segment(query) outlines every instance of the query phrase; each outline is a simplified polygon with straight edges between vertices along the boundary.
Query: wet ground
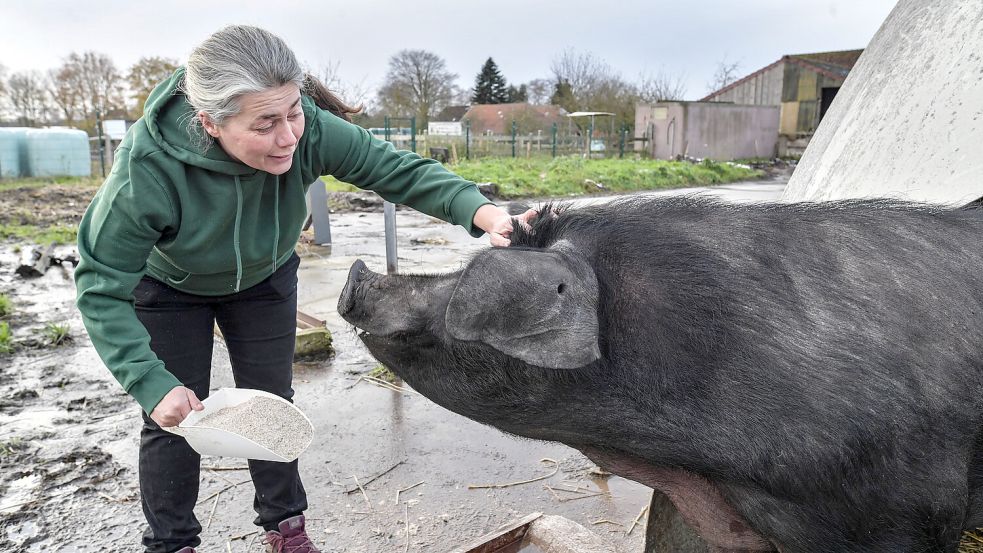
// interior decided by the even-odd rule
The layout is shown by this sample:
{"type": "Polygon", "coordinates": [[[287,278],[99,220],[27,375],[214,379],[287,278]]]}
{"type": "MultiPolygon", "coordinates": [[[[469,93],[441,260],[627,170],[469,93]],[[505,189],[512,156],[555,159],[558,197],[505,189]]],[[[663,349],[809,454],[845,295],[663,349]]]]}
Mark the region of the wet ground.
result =
{"type": "MultiPolygon", "coordinates": [[[[454,414],[407,389],[398,393],[358,378],[377,365],[334,309],[350,264],[360,257],[375,271],[385,271],[382,213],[349,212],[332,214],[333,247],[301,246],[300,295],[301,310],[325,320],[334,335],[337,355],[328,360],[298,364],[295,373],[296,402],[317,428],[313,444],[301,458],[301,470],[309,496],[308,530],[323,550],[355,552],[445,552],[531,512],[561,515],[582,524],[622,551],[641,551],[645,520],[627,532],[649,500],[649,489],[621,478],[596,474],[592,465],[576,451],[561,445],[517,439],[454,414]],[[468,489],[469,485],[508,484],[544,477],[549,478],[502,488],[468,489]]],[[[12,296],[16,311],[11,323],[19,351],[0,360],[0,551],[89,552],[137,550],[143,525],[135,471],[140,411],[103,367],[91,347],[72,304],[75,293],[69,270],[52,269],[42,278],[25,282],[13,274],[19,255],[11,243],[0,248],[0,292],[12,296]],[[74,342],[57,347],[43,347],[45,323],[68,324],[74,342]]],[[[205,457],[198,516],[205,528],[201,551],[262,551],[252,520],[252,488],[241,460],[205,457]]],[[[414,212],[401,210],[397,214],[400,272],[439,272],[457,269],[470,253],[487,245],[486,239],[471,239],[463,230],[414,212]]],[[[784,182],[731,184],[708,191],[735,201],[776,199],[784,182]]],[[[232,386],[227,353],[216,341],[213,388],[232,386]]]]}

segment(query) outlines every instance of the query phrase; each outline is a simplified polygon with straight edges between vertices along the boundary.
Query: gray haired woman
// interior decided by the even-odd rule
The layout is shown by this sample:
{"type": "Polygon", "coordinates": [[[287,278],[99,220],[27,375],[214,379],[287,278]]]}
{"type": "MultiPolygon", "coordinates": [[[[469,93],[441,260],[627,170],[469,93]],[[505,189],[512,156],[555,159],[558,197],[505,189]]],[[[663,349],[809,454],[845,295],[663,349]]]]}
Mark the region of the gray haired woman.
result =
{"type": "MultiPolygon", "coordinates": [[[[354,111],[304,73],[291,50],[277,36],[256,27],[230,26],[215,33],[195,49],[186,65],[152,91],[142,119],[132,126],[117,153],[114,168],[88,208],[79,229],[78,306],[94,346],[111,372],[144,410],[139,465],[142,505],[149,525],[142,540],[147,552],[195,551],[202,528],[192,512],[198,495],[200,458],[183,439],[160,429],[180,423],[191,410],[199,410],[209,387],[213,325],[218,324],[225,337],[237,386],[264,390],[289,400],[293,395],[291,370],[294,343],[298,257],[293,253],[306,217],[306,190],[317,177],[327,174],[467,229],[474,237],[489,232],[492,245],[507,246],[514,219],[480,195],[475,186],[434,162],[395,148],[349,122],[354,111]]],[[[303,524],[307,501],[296,463],[248,462],[256,492],[254,505],[269,551],[315,552],[303,524]]]]}

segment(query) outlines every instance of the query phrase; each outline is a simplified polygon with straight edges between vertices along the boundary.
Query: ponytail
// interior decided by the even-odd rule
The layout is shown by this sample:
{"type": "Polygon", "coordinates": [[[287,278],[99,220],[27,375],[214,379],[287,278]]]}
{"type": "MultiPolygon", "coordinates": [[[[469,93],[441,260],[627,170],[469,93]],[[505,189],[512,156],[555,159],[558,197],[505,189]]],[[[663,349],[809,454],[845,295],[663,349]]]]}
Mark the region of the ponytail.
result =
{"type": "Polygon", "coordinates": [[[317,107],[349,122],[352,122],[352,115],[359,113],[365,108],[363,106],[353,107],[345,103],[314,76],[307,72],[304,76],[302,92],[312,98],[317,107]]]}

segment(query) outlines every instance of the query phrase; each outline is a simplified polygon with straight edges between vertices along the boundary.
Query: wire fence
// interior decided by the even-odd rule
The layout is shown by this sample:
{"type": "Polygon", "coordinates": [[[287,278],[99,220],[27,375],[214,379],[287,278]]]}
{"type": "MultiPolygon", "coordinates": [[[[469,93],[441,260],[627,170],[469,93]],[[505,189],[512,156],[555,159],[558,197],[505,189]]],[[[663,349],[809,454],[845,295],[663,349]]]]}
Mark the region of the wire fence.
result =
{"type": "MultiPolygon", "coordinates": [[[[425,157],[433,157],[442,161],[504,157],[524,158],[533,157],[551,157],[577,155],[584,157],[599,158],[621,157],[634,154],[627,129],[614,135],[608,133],[587,136],[575,133],[547,132],[524,134],[461,136],[419,134],[415,139],[416,152],[425,157]]],[[[392,135],[390,139],[398,149],[413,149],[414,144],[409,135],[392,135]]]]}

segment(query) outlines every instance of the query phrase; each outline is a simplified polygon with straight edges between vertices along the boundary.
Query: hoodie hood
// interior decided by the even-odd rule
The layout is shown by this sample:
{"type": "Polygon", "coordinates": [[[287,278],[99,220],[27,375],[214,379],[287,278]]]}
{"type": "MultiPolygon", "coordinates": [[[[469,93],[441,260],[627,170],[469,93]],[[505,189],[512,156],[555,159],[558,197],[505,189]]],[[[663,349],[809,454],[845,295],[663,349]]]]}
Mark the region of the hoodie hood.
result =
{"type": "Polygon", "coordinates": [[[188,125],[192,118],[196,117],[196,112],[181,89],[185,78],[185,68],[182,66],[175,71],[170,78],[159,84],[150,94],[145,105],[143,118],[150,135],[160,148],[176,159],[189,165],[232,176],[256,174],[257,170],[233,159],[220,147],[214,144],[204,152],[195,143],[189,131],[188,125]]]}

